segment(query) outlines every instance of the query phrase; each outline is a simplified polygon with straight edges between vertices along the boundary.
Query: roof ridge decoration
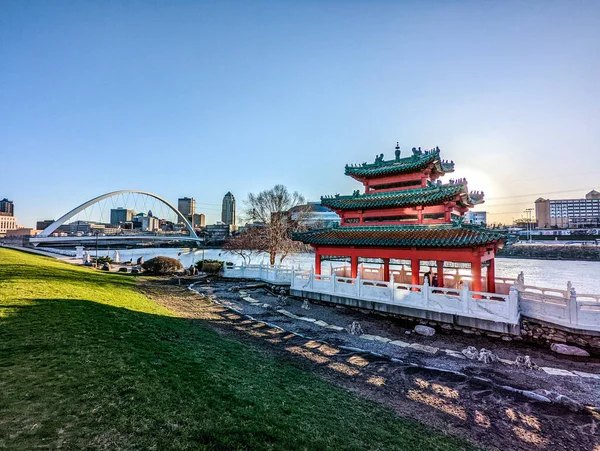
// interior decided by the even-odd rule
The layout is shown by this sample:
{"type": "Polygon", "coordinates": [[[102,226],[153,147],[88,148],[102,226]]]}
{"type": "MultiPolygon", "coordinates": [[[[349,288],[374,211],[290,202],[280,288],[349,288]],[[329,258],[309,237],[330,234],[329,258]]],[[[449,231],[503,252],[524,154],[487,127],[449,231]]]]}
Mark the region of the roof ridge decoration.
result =
{"type": "Polygon", "coordinates": [[[412,155],[402,158],[400,157],[401,153],[398,141],[395,148],[395,159],[385,160],[383,152],[376,157],[373,163],[364,162],[361,164],[345,164],[345,174],[358,177],[381,176],[414,172],[423,169],[432,163],[436,164],[438,172],[452,172],[454,169],[454,162],[439,159],[440,149],[437,147],[427,150],[422,150],[421,147],[412,147],[412,155]]]}

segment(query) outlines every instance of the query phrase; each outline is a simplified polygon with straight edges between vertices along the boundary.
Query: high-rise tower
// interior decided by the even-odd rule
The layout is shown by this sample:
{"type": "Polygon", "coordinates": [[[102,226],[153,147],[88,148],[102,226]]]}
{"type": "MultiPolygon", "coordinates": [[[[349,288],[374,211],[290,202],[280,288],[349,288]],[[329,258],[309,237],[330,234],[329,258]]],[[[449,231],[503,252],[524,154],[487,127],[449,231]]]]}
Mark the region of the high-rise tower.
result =
{"type": "Polygon", "coordinates": [[[194,198],[183,197],[178,199],[178,209],[181,214],[188,220],[192,218],[195,213],[196,202],[194,198]]]}
{"type": "Polygon", "coordinates": [[[230,225],[235,225],[236,221],[235,202],[235,198],[231,192],[227,192],[223,199],[222,206],[222,223],[230,225]]]}

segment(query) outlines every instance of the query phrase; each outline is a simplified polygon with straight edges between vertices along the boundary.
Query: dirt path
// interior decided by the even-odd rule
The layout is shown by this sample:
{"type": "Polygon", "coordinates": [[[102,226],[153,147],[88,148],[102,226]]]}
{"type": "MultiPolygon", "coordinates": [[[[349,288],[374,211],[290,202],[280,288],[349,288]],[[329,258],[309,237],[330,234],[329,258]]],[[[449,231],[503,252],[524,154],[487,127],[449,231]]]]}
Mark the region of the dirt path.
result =
{"type": "MultiPolygon", "coordinates": [[[[295,365],[315,372],[325,378],[358,394],[390,407],[403,416],[412,417],[449,434],[464,437],[476,444],[491,449],[514,450],[518,449],[579,450],[600,451],[600,413],[590,409],[538,401],[502,388],[488,378],[480,378],[476,370],[469,374],[426,368],[426,359],[420,362],[418,357],[396,361],[366,353],[355,352],[342,348],[333,340],[312,340],[246,317],[210,301],[227,302],[231,283],[219,282],[204,287],[202,296],[187,290],[187,285],[171,285],[166,281],[145,281],[140,278],[140,288],[159,303],[185,317],[209,324],[219,332],[249,344],[295,365]]],[[[265,291],[261,296],[272,296],[265,291]]],[[[505,375],[501,374],[497,377],[504,379],[505,375]]]]}

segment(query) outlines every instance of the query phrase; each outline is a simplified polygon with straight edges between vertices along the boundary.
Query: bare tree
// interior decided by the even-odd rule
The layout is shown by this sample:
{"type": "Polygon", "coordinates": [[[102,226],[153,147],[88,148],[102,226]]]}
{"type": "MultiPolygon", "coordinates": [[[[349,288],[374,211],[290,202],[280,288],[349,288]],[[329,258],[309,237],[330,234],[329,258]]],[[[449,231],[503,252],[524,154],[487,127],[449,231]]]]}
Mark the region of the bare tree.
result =
{"type": "Polygon", "coordinates": [[[262,223],[263,245],[264,252],[269,252],[270,264],[274,264],[278,253],[280,264],[289,254],[305,250],[303,243],[291,240],[292,232],[304,230],[310,214],[305,198],[297,192],[290,193],[284,185],[277,185],[273,188],[256,194],[250,193],[246,201],[246,217],[254,222],[262,223]]]}
{"type": "Polygon", "coordinates": [[[251,263],[253,257],[257,256],[265,252],[265,246],[264,233],[260,227],[250,227],[239,234],[231,237],[226,240],[223,246],[223,250],[227,253],[240,256],[245,266],[251,263]]]}

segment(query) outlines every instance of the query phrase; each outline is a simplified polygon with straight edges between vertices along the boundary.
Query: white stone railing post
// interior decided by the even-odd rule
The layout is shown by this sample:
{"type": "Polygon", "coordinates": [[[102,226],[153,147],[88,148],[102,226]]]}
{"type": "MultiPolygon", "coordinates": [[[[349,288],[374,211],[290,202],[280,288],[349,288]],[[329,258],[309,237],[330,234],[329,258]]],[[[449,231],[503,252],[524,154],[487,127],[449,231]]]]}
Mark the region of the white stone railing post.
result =
{"type": "Polygon", "coordinates": [[[519,291],[515,286],[511,286],[509,291],[508,302],[508,318],[511,320],[516,321],[518,317],[520,308],[519,303],[519,291]]]}
{"type": "Polygon", "coordinates": [[[357,274],[357,276],[355,280],[354,278],[356,286],[357,294],[358,297],[361,297],[361,279],[360,274],[357,274]]]}
{"type": "Polygon", "coordinates": [[[572,286],[571,282],[568,282],[568,292],[567,290],[568,302],[569,320],[571,325],[578,325],[578,316],[577,297],[575,288],[572,286]]]}
{"type": "Polygon", "coordinates": [[[394,280],[394,275],[393,272],[390,276],[390,283],[389,281],[391,293],[390,294],[390,299],[393,303],[395,297],[394,280]]]}
{"type": "Polygon", "coordinates": [[[429,299],[430,289],[428,281],[428,279],[424,277],[424,281],[421,289],[422,293],[422,297],[424,305],[428,308],[429,306],[429,299]]]}
{"type": "Polygon", "coordinates": [[[314,268],[312,265],[311,268],[309,275],[310,287],[312,291],[314,288],[314,268]]]}
{"type": "Polygon", "coordinates": [[[463,282],[463,284],[461,292],[461,300],[463,304],[463,312],[467,314],[467,316],[470,310],[471,294],[469,290],[467,282],[463,282]]]}
{"type": "Polygon", "coordinates": [[[290,287],[293,288],[294,288],[295,280],[295,269],[293,265],[292,264],[291,271],[291,278],[290,287]]]}
{"type": "Polygon", "coordinates": [[[332,270],[331,272],[330,270],[331,284],[331,292],[334,293],[335,293],[335,289],[336,277],[332,270]]]}

